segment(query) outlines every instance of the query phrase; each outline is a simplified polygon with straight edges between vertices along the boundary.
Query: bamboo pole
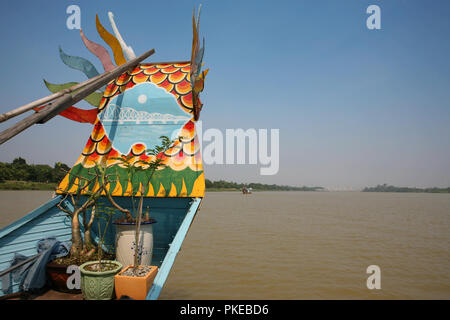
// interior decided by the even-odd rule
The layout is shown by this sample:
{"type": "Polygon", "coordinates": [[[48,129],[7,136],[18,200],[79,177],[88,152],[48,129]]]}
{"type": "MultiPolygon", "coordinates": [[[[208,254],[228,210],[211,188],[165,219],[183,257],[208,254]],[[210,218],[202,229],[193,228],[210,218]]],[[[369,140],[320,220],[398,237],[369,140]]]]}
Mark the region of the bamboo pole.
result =
{"type": "Polygon", "coordinates": [[[97,75],[97,76],[75,85],[69,88],[60,91],[22,106],[10,111],[0,115],[0,123],[31,110],[36,107],[46,104],[58,98],[67,93],[70,93],[74,91],[94,82],[98,79],[102,77],[102,75],[97,75]]]}
{"type": "Polygon", "coordinates": [[[156,62],[152,62],[149,64],[155,65],[172,64],[182,64],[191,63],[190,59],[189,61],[183,60],[179,60],[181,61],[168,61],[156,62]]]}
{"type": "Polygon", "coordinates": [[[81,90],[74,94],[65,93],[54,101],[46,108],[42,109],[39,111],[16,123],[16,124],[0,133],[0,145],[31,126],[37,123],[44,123],[74,104],[80,101],[94,91],[102,87],[106,84],[131,68],[134,67],[142,61],[153,54],[156,50],[152,49],[140,56],[110,71],[104,73],[97,79],[84,86],[81,90]]]}
{"type": "Polygon", "coordinates": [[[1,277],[18,268],[25,264],[34,260],[40,256],[42,254],[40,253],[37,254],[31,257],[26,259],[23,261],[0,272],[0,277],[1,277]]]}

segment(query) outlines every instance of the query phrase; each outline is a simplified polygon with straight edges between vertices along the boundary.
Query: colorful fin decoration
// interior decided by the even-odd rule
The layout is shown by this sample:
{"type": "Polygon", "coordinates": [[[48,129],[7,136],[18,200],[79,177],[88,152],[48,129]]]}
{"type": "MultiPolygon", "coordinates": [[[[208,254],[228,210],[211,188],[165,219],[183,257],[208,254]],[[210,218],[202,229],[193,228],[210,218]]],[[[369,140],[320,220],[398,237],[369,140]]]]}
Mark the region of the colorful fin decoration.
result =
{"type": "Polygon", "coordinates": [[[196,58],[199,48],[198,31],[196,22],[195,17],[195,9],[194,7],[193,18],[193,38],[191,56],[191,74],[195,74],[197,70],[197,65],[195,64],[196,58]]]}
{"type": "Polygon", "coordinates": [[[81,29],[80,30],[80,35],[82,39],[83,42],[88,50],[96,56],[98,57],[102,64],[105,71],[110,71],[114,69],[115,67],[107,50],[102,46],[86,38],[86,37],[81,29]]]}
{"type": "MultiPolygon", "coordinates": [[[[79,109],[72,106],[58,114],[77,122],[94,124],[92,132],[78,160],[69,172],[60,183],[57,189],[58,194],[70,193],[79,191],[86,196],[99,185],[90,183],[89,189],[80,189],[79,177],[91,178],[90,170],[98,164],[107,164],[107,173],[117,174],[119,179],[111,181],[107,188],[112,196],[131,196],[138,190],[136,196],[155,197],[204,197],[205,181],[201,153],[200,142],[194,119],[198,119],[202,103],[197,95],[203,90],[205,77],[209,69],[202,71],[204,47],[200,48],[199,31],[200,8],[196,18],[194,9],[194,37],[191,61],[167,63],[141,63],[110,82],[104,93],[95,92],[84,99],[98,108],[87,110],[79,109]],[[153,146],[156,135],[177,130],[180,137],[170,149],[155,155],[148,155],[146,151],[153,146]],[[137,164],[145,170],[139,170],[137,175],[130,178],[118,157],[126,157],[132,164],[137,164]],[[146,169],[146,164],[153,157],[160,159],[168,166],[154,173],[146,169]],[[166,128],[161,128],[158,112],[164,108],[168,121],[163,120],[166,128]],[[143,119],[148,119],[148,125],[137,125],[131,136],[128,126],[141,123],[143,119]],[[123,104],[125,113],[116,114],[118,100],[123,104]],[[155,105],[143,98],[158,99],[164,97],[155,105]],[[195,73],[190,69],[195,66],[195,73]]],[[[134,55],[131,51],[127,52],[126,45],[119,33],[113,19],[113,15],[109,14],[115,37],[103,28],[97,15],[96,23],[100,36],[106,41],[113,51],[115,60],[119,65],[125,63],[125,58],[134,55]]],[[[84,43],[89,50],[100,59],[106,72],[112,70],[115,66],[106,48],[87,39],[80,29],[80,34],[84,43]]],[[[77,83],[52,84],[44,81],[50,91],[55,92],[71,87],[77,83]]],[[[64,62],[65,55],[61,49],[61,54],[64,62]]],[[[37,111],[45,107],[34,108],[37,111]]]]}
{"type": "MultiPolygon", "coordinates": [[[[44,82],[49,91],[53,93],[69,88],[77,84],[79,83],[77,82],[71,82],[63,84],[54,84],[47,82],[44,78],[44,82]]],[[[102,98],[103,94],[103,93],[99,92],[95,92],[85,97],[87,98],[83,99],[93,106],[98,107],[102,98]]]]}
{"type": "Polygon", "coordinates": [[[194,112],[194,120],[198,121],[202,105],[199,99],[199,93],[203,90],[205,77],[209,70],[201,71],[202,63],[205,47],[205,40],[203,37],[203,46],[204,47],[200,48],[199,34],[199,23],[200,19],[201,5],[200,5],[198,10],[197,19],[196,21],[195,16],[195,9],[194,7],[193,20],[193,39],[191,57],[191,63],[190,74],[192,93],[192,100],[194,112]]]}
{"type": "Polygon", "coordinates": [[[110,21],[111,26],[118,41],[123,51],[129,60],[136,58],[134,51],[131,46],[127,46],[120,33],[115,23],[114,19],[114,15],[112,12],[108,12],[108,16],[110,21]]]}
{"type": "Polygon", "coordinates": [[[71,56],[64,53],[61,47],[59,47],[60,57],[64,64],[65,64],[71,68],[78,70],[82,72],[89,78],[95,77],[95,76],[99,75],[99,73],[91,62],[84,58],[76,56],[71,56]]]}
{"type": "MultiPolygon", "coordinates": [[[[59,115],[71,120],[82,123],[88,123],[95,124],[95,122],[97,118],[98,109],[96,108],[87,110],[83,109],[81,109],[71,106],[65,110],[60,113],[59,114],[59,115]]],[[[33,110],[38,111],[47,106],[48,105],[43,105],[45,106],[37,107],[33,108],[33,110]]]]}
{"type": "Polygon", "coordinates": [[[194,83],[194,87],[193,89],[194,93],[198,96],[200,92],[202,92],[204,88],[204,81],[206,76],[209,71],[209,69],[205,69],[207,70],[202,71],[198,77],[196,76],[194,83]]]}
{"type": "Polygon", "coordinates": [[[194,74],[198,75],[200,71],[202,64],[203,57],[205,48],[205,38],[203,38],[203,44],[202,48],[200,48],[198,52],[196,57],[195,58],[195,64],[197,67],[197,72],[194,74]]]}
{"type": "Polygon", "coordinates": [[[117,65],[122,65],[122,64],[126,63],[126,60],[123,54],[123,53],[122,49],[118,40],[102,26],[98,17],[98,15],[96,15],[96,24],[97,30],[102,39],[109,45],[113,52],[114,58],[115,61],[117,65]]]}
{"type": "Polygon", "coordinates": [[[201,9],[202,5],[200,4],[198,9],[197,20],[197,31],[199,30],[199,26],[200,18],[201,9]]]}

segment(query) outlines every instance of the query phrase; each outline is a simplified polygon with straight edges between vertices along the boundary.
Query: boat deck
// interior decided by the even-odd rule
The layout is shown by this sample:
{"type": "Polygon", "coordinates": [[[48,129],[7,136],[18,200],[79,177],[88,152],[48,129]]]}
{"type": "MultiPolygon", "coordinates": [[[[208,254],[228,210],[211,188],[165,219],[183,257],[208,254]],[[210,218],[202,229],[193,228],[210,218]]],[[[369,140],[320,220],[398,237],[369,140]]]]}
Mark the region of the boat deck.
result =
{"type": "MultiPolygon", "coordinates": [[[[148,299],[153,300],[158,298],[186,235],[197,212],[202,198],[149,198],[144,200],[144,204],[153,208],[152,216],[157,222],[153,228],[153,253],[151,265],[158,266],[159,271],[149,292],[148,299]]],[[[42,239],[49,237],[55,238],[61,242],[70,242],[71,236],[70,221],[67,223],[67,214],[63,213],[56,205],[62,200],[60,195],[10,225],[0,230],[0,272],[8,274],[15,254],[18,253],[31,258],[36,255],[36,243],[42,239]]],[[[2,284],[0,280],[0,299],[6,299],[61,300],[81,300],[83,295],[72,295],[48,290],[36,295],[23,295],[17,294],[7,297],[2,289],[2,284]]],[[[111,227],[110,231],[106,237],[104,243],[113,246],[115,241],[115,229],[111,227]]],[[[8,294],[20,291],[20,279],[12,279],[12,289],[7,290],[8,294]]],[[[128,209],[131,205],[126,197],[119,197],[115,200],[123,207],[128,209]]]]}

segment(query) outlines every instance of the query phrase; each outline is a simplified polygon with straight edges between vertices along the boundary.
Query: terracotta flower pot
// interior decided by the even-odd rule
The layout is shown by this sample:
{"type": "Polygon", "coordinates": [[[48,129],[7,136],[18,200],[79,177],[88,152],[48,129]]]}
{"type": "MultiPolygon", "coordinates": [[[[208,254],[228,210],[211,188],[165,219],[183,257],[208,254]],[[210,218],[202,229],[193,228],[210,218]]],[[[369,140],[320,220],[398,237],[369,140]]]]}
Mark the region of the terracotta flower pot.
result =
{"type": "Polygon", "coordinates": [[[67,268],[70,266],[66,264],[58,264],[54,262],[49,262],[46,266],[46,271],[48,279],[50,283],[51,288],[57,291],[68,293],[76,294],[81,293],[81,289],[69,289],[67,285],[67,280],[72,275],[67,273],[67,268]]]}
{"type": "Polygon", "coordinates": [[[83,294],[83,298],[87,300],[108,300],[112,299],[114,291],[114,276],[123,268],[122,264],[116,261],[102,260],[102,263],[114,264],[114,268],[112,270],[102,271],[93,271],[87,270],[87,266],[98,264],[98,261],[90,261],[85,263],[80,266],[81,280],[81,289],[83,294]]]}
{"type": "Polygon", "coordinates": [[[115,287],[116,297],[119,298],[122,296],[127,296],[135,300],[145,300],[146,297],[152,285],[156,275],[158,271],[158,267],[154,266],[145,266],[151,269],[146,275],[142,277],[136,276],[131,276],[123,275],[129,268],[134,267],[130,265],[123,270],[119,273],[115,275],[115,287]]]}

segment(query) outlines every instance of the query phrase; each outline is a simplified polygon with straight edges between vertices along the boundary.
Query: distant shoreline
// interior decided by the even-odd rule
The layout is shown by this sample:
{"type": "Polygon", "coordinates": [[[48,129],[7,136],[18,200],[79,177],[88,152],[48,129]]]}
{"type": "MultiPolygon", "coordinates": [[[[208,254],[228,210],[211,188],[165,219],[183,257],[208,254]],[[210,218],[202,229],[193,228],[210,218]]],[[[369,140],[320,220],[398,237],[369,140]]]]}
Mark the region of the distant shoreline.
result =
{"type": "Polygon", "coordinates": [[[387,192],[408,193],[450,193],[450,187],[448,188],[439,188],[435,187],[427,188],[420,188],[402,187],[398,187],[385,184],[381,185],[377,185],[376,187],[366,187],[361,191],[364,192],[387,192]]]}
{"type": "MultiPolygon", "coordinates": [[[[450,193],[450,188],[436,188],[438,187],[426,188],[396,187],[384,184],[385,185],[378,185],[375,187],[366,187],[360,191],[352,191],[355,192],[363,192],[406,193],[450,193]]],[[[58,183],[50,182],[47,183],[43,182],[21,181],[11,180],[7,180],[3,181],[0,181],[0,191],[5,190],[40,190],[55,191],[58,183]]],[[[256,184],[249,184],[253,186],[252,192],[273,191],[294,191],[303,192],[307,191],[318,192],[328,192],[339,191],[337,190],[328,190],[321,187],[295,187],[272,185],[266,185],[262,188],[255,187],[256,184]]],[[[241,192],[243,188],[233,187],[228,187],[206,186],[206,192],[241,192]]],[[[233,182],[228,184],[234,184],[233,182]]]]}
{"type": "Polygon", "coordinates": [[[306,187],[308,186],[299,187],[283,185],[270,184],[252,183],[239,183],[226,181],[222,180],[216,181],[212,181],[208,179],[205,179],[205,183],[206,191],[240,191],[245,188],[250,189],[253,191],[322,191],[325,189],[322,187],[306,187]]]}
{"type": "MultiPolygon", "coordinates": [[[[320,192],[317,190],[272,190],[268,189],[264,190],[256,189],[258,190],[253,189],[252,192],[252,193],[263,192],[269,192],[267,191],[274,192],[320,192]]],[[[225,188],[206,188],[205,191],[208,192],[242,192],[242,190],[241,189],[225,188]]],[[[323,192],[328,192],[328,190],[319,190],[323,192]]]]}
{"type": "MultiPolygon", "coordinates": [[[[58,185],[55,183],[51,183],[24,181],[10,181],[6,181],[0,182],[0,190],[45,190],[54,191],[58,185]]],[[[208,192],[241,192],[241,188],[231,188],[223,187],[225,188],[211,187],[204,189],[208,192]]],[[[293,190],[271,189],[253,189],[252,192],[267,191],[318,191],[316,190],[293,190]]]]}
{"type": "MultiPolygon", "coordinates": [[[[55,190],[58,184],[66,175],[71,168],[65,164],[60,162],[56,162],[53,167],[45,164],[27,164],[25,159],[20,157],[15,159],[10,163],[0,162],[0,190],[55,190]]],[[[205,179],[205,185],[206,191],[240,191],[246,188],[255,191],[323,191],[324,187],[309,187],[305,186],[301,187],[293,186],[271,184],[253,183],[242,183],[230,182],[222,180],[216,181],[205,179]]]]}

